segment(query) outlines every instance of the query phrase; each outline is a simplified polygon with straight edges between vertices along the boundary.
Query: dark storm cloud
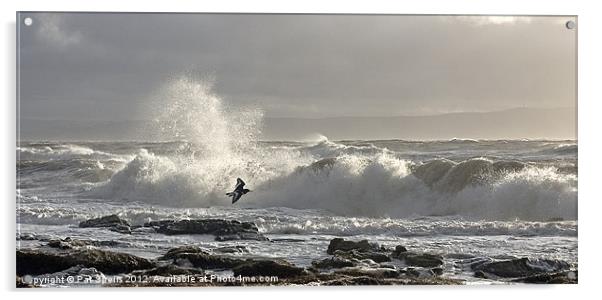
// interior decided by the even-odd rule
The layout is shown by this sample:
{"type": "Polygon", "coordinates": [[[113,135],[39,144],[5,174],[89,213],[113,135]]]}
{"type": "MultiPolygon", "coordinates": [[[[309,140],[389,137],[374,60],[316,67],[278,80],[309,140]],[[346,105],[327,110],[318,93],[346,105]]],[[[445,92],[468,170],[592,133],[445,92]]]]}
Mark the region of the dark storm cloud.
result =
{"type": "Polygon", "coordinates": [[[21,26],[21,117],[36,119],[115,120],[139,118],[140,109],[167,78],[185,72],[215,77],[215,92],[234,105],[259,105],[271,116],[321,117],[326,116],[379,116],[425,114],[459,111],[485,111],[521,107],[570,107],[575,105],[575,31],[564,28],[568,17],[498,17],[285,15],[101,14],[35,14],[22,15],[34,18],[32,27],[21,26]]]}

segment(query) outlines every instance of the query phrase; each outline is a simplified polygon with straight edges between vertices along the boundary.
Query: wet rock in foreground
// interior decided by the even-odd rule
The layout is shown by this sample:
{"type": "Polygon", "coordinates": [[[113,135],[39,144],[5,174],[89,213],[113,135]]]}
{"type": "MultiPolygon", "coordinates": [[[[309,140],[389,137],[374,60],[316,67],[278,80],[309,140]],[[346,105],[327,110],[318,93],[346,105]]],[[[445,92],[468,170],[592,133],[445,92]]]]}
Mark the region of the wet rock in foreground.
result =
{"type": "Polygon", "coordinates": [[[437,267],[443,265],[443,259],[441,256],[432,254],[424,253],[406,252],[402,252],[393,257],[404,261],[407,265],[428,268],[432,268],[437,267]]]}
{"type": "Polygon", "coordinates": [[[155,265],[149,260],[132,255],[123,253],[93,249],[58,251],[53,249],[39,250],[16,250],[16,257],[17,275],[35,275],[53,273],[65,270],[79,265],[91,268],[95,268],[101,272],[107,274],[113,274],[128,273],[135,270],[152,268],[155,265]]]}
{"type": "Polygon", "coordinates": [[[360,251],[356,250],[344,251],[338,250],[333,253],[335,257],[338,257],[350,260],[369,260],[373,261],[377,263],[388,262],[392,259],[386,254],[374,251],[360,251]]]}
{"type": "MultiPolygon", "coordinates": [[[[113,282],[109,286],[234,286],[257,285],[390,285],[463,284],[462,280],[445,278],[442,256],[411,251],[400,245],[391,250],[367,241],[349,241],[339,238],[332,239],[326,251],[332,255],[327,258],[313,261],[311,267],[305,268],[293,264],[285,260],[252,256],[243,245],[224,247],[211,250],[192,245],[171,248],[157,259],[150,260],[123,253],[91,249],[95,246],[93,242],[66,238],[49,240],[48,245],[40,249],[17,250],[17,286],[31,286],[25,284],[20,276],[28,275],[95,274],[122,274],[153,277],[194,276],[221,273],[209,270],[225,270],[227,274],[244,277],[259,276],[278,277],[276,281],[239,281],[191,282],[172,280],[160,280],[145,282],[113,282]]],[[[475,272],[474,276],[506,282],[537,283],[577,283],[577,272],[566,262],[546,259],[488,258],[479,258],[471,256],[456,264],[462,269],[475,272]]],[[[224,220],[206,223],[196,221],[177,224],[169,230],[199,230],[196,225],[207,231],[224,220]]],[[[257,227],[234,221],[234,227],[216,233],[236,234],[229,230],[252,230],[257,227]]],[[[173,221],[160,222],[156,226],[177,223],[173,221]]]]}
{"type": "Polygon", "coordinates": [[[352,267],[356,265],[356,263],[355,262],[348,259],[343,258],[334,256],[336,257],[334,257],[328,258],[316,261],[312,261],[311,265],[315,268],[320,269],[335,269],[347,267],[352,267]]]}
{"type": "Polygon", "coordinates": [[[299,276],[304,273],[304,268],[297,267],[292,264],[282,260],[252,260],[241,264],[237,266],[232,269],[235,276],[241,275],[242,276],[276,276],[279,278],[289,278],[299,276]]]}
{"type": "Polygon", "coordinates": [[[152,269],[146,270],[141,270],[132,272],[132,275],[137,276],[162,276],[166,277],[174,275],[203,275],[204,271],[201,269],[182,267],[176,265],[170,264],[165,265],[156,267],[152,269]]]}
{"type": "Polygon", "coordinates": [[[485,278],[493,278],[497,277],[508,278],[529,277],[540,274],[553,273],[570,269],[570,264],[563,261],[546,259],[537,259],[521,258],[517,259],[499,261],[489,262],[474,266],[475,276],[485,278]]]}
{"type": "Polygon", "coordinates": [[[568,271],[566,272],[548,273],[535,275],[516,279],[511,281],[516,282],[526,283],[545,284],[578,284],[578,271],[568,271]]]}
{"type": "Polygon", "coordinates": [[[186,245],[188,246],[183,246],[170,249],[162,256],[157,259],[162,260],[177,259],[182,257],[182,255],[189,254],[195,254],[200,253],[204,254],[209,255],[209,252],[206,250],[196,246],[186,245]]]}
{"type": "Polygon", "coordinates": [[[171,260],[173,263],[181,265],[189,265],[196,268],[209,269],[230,269],[246,262],[246,260],[224,255],[215,255],[211,254],[207,251],[195,246],[184,246],[171,249],[164,255],[158,258],[160,260],[171,260]]]}

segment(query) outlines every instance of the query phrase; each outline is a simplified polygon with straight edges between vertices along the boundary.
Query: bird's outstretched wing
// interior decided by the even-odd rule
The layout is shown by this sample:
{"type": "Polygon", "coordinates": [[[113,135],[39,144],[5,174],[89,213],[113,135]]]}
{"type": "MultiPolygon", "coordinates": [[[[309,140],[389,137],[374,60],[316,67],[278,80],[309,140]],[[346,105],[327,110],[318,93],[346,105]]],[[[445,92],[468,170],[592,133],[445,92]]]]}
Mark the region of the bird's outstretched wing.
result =
{"type": "Polygon", "coordinates": [[[237,182],[235,188],[235,190],[241,189],[245,186],[245,182],[240,178],[237,178],[237,182]]]}

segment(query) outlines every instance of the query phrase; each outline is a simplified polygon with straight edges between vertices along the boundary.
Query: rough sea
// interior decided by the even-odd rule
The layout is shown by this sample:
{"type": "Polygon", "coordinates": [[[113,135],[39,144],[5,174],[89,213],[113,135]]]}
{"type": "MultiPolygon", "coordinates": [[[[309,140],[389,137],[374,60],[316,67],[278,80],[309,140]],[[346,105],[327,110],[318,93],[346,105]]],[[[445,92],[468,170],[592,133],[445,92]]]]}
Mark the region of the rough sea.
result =
{"type": "Polygon", "coordinates": [[[247,149],[248,157],[238,153],[215,153],[189,142],[23,142],[17,149],[18,192],[17,196],[18,246],[37,247],[40,239],[69,237],[118,242],[115,250],[153,258],[178,245],[193,244],[208,248],[239,244],[247,245],[253,255],[285,258],[300,265],[309,265],[312,260],[328,257],[324,250],[332,238],[364,239],[390,246],[401,244],[413,249],[442,254],[451,259],[445,267],[448,276],[478,281],[462,268],[462,260],[470,256],[495,258],[524,257],[561,259],[577,265],[577,148],[575,141],[484,141],[462,140],[438,141],[332,141],[322,138],[315,141],[297,142],[259,142],[247,149]],[[127,235],[95,228],[78,228],[79,221],[115,213],[135,224],[161,219],[220,218],[255,222],[272,243],[253,241],[215,242],[212,236],[167,236],[142,230],[127,235]],[[233,205],[225,193],[233,189],[237,177],[243,178],[252,192],[233,205]]]}
{"type": "Polygon", "coordinates": [[[444,267],[446,277],[462,278],[475,283],[490,281],[473,277],[466,264],[477,259],[503,259],[517,257],[564,259],[577,269],[577,183],[577,140],[486,140],[454,139],[439,141],[369,140],[333,141],[317,133],[301,141],[261,141],[261,111],[253,108],[234,109],[228,106],[203,83],[184,78],[171,83],[157,96],[160,104],[147,115],[159,125],[151,129],[162,133],[164,141],[20,141],[17,145],[17,247],[34,248],[44,244],[40,240],[69,237],[114,242],[105,248],[151,258],[157,257],[173,247],[188,244],[209,248],[245,244],[252,255],[281,258],[302,266],[328,256],[325,250],[333,236],[356,240],[365,239],[387,246],[403,245],[412,250],[442,254],[447,258],[444,267]],[[141,228],[128,235],[97,228],[78,228],[79,221],[116,213],[136,226],[151,220],[174,219],[219,218],[253,222],[273,242],[253,241],[215,242],[213,236],[194,235],[166,236],[141,228]],[[252,191],[233,205],[225,193],[232,191],[239,176],[252,191]]]}

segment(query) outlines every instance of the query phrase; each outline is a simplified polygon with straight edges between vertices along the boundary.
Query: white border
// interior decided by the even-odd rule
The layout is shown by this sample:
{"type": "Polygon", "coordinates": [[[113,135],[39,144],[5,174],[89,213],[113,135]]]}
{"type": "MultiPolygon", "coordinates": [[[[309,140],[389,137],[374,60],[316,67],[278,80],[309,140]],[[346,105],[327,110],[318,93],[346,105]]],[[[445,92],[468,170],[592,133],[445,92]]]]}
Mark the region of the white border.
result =
{"type": "Polygon", "coordinates": [[[73,1],[64,0],[42,1],[23,0],[16,3],[2,2],[3,55],[2,88],[4,95],[2,102],[3,124],[1,133],[3,143],[0,168],[2,172],[1,188],[5,214],[2,235],[2,256],[4,260],[1,283],[3,293],[12,293],[11,299],[49,297],[59,297],[63,299],[102,298],[115,295],[130,297],[160,299],[177,290],[177,297],[235,297],[257,299],[291,297],[303,298],[320,296],[341,298],[426,298],[456,299],[468,296],[487,297],[487,299],[534,298],[556,299],[581,297],[595,292],[600,272],[599,222],[600,204],[597,187],[602,169],[600,165],[600,119],[600,80],[600,44],[602,11],[596,8],[596,1],[526,1],[508,0],[472,1],[468,0],[394,1],[376,0],[318,1],[314,0],[296,1],[257,0],[253,1],[163,1],[155,0],[133,1],[73,1]],[[579,53],[579,201],[579,284],[570,286],[472,287],[407,287],[285,288],[153,289],[132,289],[108,290],[104,292],[92,291],[14,291],[14,277],[15,189],[15,54],[15,14],[16,10],[23,11],[132,11],[177,12],[259,12],[282,13],[343,13],[458,14],[543,14],[578,15],[579,53]]]}

